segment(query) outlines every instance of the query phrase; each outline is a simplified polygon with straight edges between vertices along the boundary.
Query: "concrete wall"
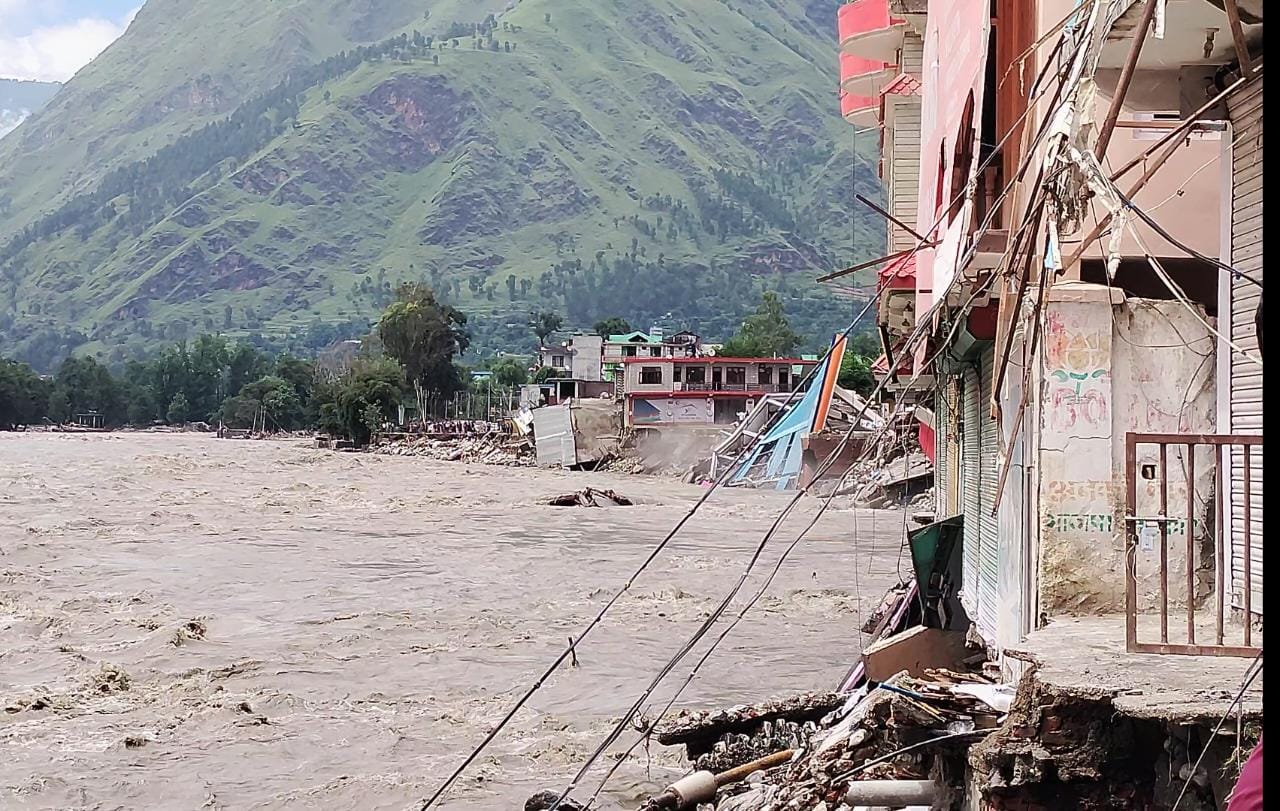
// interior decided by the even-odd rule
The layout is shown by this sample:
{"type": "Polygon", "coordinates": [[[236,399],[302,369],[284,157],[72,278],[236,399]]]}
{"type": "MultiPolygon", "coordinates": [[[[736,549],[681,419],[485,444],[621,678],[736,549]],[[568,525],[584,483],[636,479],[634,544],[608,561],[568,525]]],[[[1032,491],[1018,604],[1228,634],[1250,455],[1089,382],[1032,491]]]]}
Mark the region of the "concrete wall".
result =
{"type": "Polygon", "coordinates": [[[603,339],[596,335],[574,335],[571,341],[572,357],[572,376],[576,379],[586,381],[602,381],[602,359],[603,339]]]}
{"type": "MultiPolygon", "coordinates": [[[[1097,285],[1066,283],[1054,287],[1047,310],[1048,326],[1043,340],[1041,404],[1037,421],[1040,445],[1038,487],[1040,606],[1047,614],[1122,612],[1124,605],[1125,433],[1130,432],[1214,432],[1213,340],[1206,326],[1181,304],[1169,301],[1130,300],[1119,304],[1119,294],[1097,285]]],[[[1169,515],[1185,515],[1186,489],[1180,450],[1169,454],[1169,515]]],[[[1152,600],[1159,546],[1155,544],[1139,548],[1139,593],[1152,600]]],[[[1181,528],[1174,525],[1169,546],[1170,584],[1185,582],[1186,541],[1181,528]]],[[[1197,498],[1202,510],[1212,472],[1209,457],[1197,458],[1197,498]]],[[[1155,515],[1157,480],[1140,486],[1138,515],[1155,515]]],[[[1154,462],[1153,449],[1139,457],[1139,464],[1154,462]]],[[[1174,599],[1183,599],[1185,587],[1173,590],[1174,599]]]]}

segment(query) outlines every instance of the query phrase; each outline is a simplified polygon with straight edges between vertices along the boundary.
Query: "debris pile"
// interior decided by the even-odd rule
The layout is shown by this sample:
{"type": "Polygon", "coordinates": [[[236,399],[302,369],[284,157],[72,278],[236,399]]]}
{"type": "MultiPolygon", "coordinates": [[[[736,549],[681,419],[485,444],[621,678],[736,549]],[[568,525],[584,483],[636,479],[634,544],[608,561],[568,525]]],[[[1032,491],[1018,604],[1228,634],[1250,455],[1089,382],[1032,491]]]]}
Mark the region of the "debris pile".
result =
{"type": "Polygon", "coordinates": [[[822,495],[852,496],[857,507],[872,508],[927,504],[933,501],[934,468],[921,448],[918,437],[918,424],[911,413],[895,415],[890,430],[877,433],[873,443],[865,444],[858,460],[848,468],[847,476],[830,475],[816,486],[817,492],[822,495]]]}
{"type": "Polygon", "coordinates": [[[599,490],[592,488],[586,488],[582,490],[549,498],[546,503],[551,506],[570,506],[597,507],[607,504],[618,506],[633,506],[633,501],[610,490],[599,490]]]}
{"type": "Polygon", "coordinates": [[[535,464],[533,443],[526,437],[515,437],[501,433],[452,436],[427,436],[400,435],[396,437],[379,437],[372,449],[374,453],[385,455],[422,457],[442,461],[461,462],[518,467],[531,467],[535,464]]]}
{"type": "MultiPolygon", "coordinates": [[[[903,671],[874,686],[864,688],[850,696],[835,694],[808,694],[765,704],[711,713],[688,713],[656,731],[661,743],[683,743],[708,786],[715,785],[715,795],[698,799],[719,811],[797,808],[839,808],[860,796],[912,792],[940,801],[948,791],[958,791],[967,747],[998,726],[1009,710],[1013,690],[978,674],[936,668],[916,678],[903,671]],[[780,760],[731,784],[720,777],[763,761],[772,754],[780,760]]],[[[660,794],[646,808],[664,808],[660,794]]]]}

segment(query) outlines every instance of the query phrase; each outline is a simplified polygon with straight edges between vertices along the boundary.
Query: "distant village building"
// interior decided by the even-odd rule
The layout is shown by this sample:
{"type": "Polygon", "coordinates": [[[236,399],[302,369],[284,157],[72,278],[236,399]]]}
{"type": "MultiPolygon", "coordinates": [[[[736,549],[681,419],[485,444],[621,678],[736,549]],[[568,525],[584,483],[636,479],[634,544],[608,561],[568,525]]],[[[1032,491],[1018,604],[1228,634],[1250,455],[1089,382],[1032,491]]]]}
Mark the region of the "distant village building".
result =
{"type": "Polygon", "coordinates": [[[817,364],[814,360],[795,358],[727,358],[703,356],[669,357],[628,357],[624,362],[623,386],[626,424],[630,427],[666,425],[729,425],[755,407],[757,400],[767,394],[790,391],[803,380],[804,370],[817,364]]]}

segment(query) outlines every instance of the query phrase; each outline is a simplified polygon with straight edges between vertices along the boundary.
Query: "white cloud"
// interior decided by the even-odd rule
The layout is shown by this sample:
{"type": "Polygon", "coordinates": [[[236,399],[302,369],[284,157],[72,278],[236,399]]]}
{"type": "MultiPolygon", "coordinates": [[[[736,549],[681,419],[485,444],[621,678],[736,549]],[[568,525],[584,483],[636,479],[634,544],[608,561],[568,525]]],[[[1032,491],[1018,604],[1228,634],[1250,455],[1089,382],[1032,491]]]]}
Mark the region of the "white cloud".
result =
{"type": "MultiPolygon", "coordinates": [[[[137,11],[116,22],[98,18],[84,18],[70,22],[37,28],[22,36],[9,36],[0,31],[0,77],[49,81],[65,81],[99,54],[123,32],[137,11]]],[[[10,0],[0,0],[1,12],[10,0]]]]}

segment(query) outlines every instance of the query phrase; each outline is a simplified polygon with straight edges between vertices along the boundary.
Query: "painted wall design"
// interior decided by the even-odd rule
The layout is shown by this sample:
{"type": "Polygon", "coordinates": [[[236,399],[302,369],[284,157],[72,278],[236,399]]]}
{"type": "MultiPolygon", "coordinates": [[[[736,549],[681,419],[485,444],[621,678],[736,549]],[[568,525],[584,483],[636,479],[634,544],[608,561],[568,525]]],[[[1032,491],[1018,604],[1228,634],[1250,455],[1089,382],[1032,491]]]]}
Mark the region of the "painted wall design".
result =
{"type": "Polygon", "coordinates": [[[1076,436],[1107,437],[1111,436],[1110,393],[1110,335],[1082,316],[1078,308],[1049,311],[1046,338],[1046,376],[1048,387],[1049,423],[1051,428],[1071,432],[1076,436]]]}

